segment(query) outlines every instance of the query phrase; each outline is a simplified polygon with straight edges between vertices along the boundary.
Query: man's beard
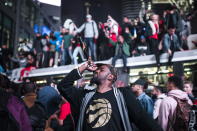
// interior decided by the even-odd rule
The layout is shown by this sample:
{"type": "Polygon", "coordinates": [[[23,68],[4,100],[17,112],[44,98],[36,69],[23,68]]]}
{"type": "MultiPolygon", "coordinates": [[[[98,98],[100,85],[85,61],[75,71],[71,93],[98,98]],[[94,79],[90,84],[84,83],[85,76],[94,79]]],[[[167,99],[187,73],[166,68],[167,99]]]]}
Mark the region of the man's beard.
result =
{"type": "Polygon", "coordinates": [[[101,85],[101,81],[98,79],[99,78],[94,76],[90,81],[91,86],[93,84],[99,85],[100,83],[101,85]]]}
{"type": "Polygon", "coordinates": [[[101,77],[102,76],[94,75],[90,82],[90,84],[94,84],[99,85],[103,82],[102,81],[107,79],[107,77],[109,74],[106,75],[101,77]]]}

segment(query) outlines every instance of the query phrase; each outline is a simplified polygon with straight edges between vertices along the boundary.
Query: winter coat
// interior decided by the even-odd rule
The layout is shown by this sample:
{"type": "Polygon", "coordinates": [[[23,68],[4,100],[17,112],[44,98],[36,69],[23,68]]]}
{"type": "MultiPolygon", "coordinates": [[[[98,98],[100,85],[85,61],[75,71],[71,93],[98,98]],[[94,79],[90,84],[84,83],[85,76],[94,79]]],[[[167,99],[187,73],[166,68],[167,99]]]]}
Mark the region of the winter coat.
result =
{"type": "MultiPolygon", "coordinates": [[[[130,49],[129,45],[125,42],[124,41],[123,45],[122,49],[123,47],[123,52],[126,56],[130,56],[130,52],[129,49],[130,49]]],[[[118,55],[118,51],[120,47],[120,44],[122,43],[112,41],[110,38],[109,41],[112,45],[116,47],[115,51],[115,55],[118,55]]]]}

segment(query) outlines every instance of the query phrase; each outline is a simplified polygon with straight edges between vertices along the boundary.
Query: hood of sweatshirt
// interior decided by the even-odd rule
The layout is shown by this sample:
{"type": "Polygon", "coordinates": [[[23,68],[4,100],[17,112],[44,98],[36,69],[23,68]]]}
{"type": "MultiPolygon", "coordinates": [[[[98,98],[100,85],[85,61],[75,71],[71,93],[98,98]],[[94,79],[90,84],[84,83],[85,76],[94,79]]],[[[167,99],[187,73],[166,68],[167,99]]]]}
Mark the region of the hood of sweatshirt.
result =
{"type": "Polygon", "coordinates": [[[174,96],[180,99],[186,99],[184,98],[188,99],[188,96],[186,92],[179,90],[172,90],[168,92],[168,96],[174,96]]]}
{"type": "Polygon", "coordinates": [[[168,92],[168,96],[172,96],[176,97],[180,99],[187,99],[189,104],[192,104],[191,100],[189,98],[187,93],[183,91],[179,90],[170,90],[172,91],[168,92]]]}

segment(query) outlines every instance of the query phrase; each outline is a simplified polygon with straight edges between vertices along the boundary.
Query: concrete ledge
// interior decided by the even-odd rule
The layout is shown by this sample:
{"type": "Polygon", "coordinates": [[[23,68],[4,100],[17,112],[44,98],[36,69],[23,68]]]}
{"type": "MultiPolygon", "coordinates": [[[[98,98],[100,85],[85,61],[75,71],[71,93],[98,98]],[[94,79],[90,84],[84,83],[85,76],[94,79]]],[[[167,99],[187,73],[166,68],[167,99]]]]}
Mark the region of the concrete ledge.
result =
{"type": "MultiPolygon", "coordinates": [[[[65,74],[69,73],[72,69],[76,68],[75,65],[65,65],[67,66],[52,67],[48,68],[44,68],[33,70],[30,72],[28,77],[36,77],[45,76],[56,75],[65,74]]],[[[148,56],[130,57],[126,60],[128,60],[127,66],[130,67],[142,66],[155,64],[156,63],[154,55],[148,55],[148,56]]],[[[193,50],[192,50],[180,52],[175,52],[174,57],[172,60],[173,62],[177,62],[192,61],[197,60],[197,49],[193,50]]],[[[166,63],[168,60],[168,55],[167,53],[165,53],[160,56],[161,63],[166,63]]],[[[98,61],[94,63],[102,63],[111,64],[112,58],[111,59],[103,61],[98,61]]],[[[116,67],[123,67],[123,65],[122,60],[117,60],[116,65],[116,67]]]]}

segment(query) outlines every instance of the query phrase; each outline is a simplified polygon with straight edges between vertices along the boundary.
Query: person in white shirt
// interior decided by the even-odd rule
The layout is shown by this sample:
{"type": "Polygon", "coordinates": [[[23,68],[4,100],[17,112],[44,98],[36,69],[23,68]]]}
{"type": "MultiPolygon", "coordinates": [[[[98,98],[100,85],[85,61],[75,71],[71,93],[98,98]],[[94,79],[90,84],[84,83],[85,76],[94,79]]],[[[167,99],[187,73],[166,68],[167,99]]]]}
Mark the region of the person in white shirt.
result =
{"type": "Polygon", "coordinates": [[[79,33],[83,31],[84,29],[84,40],[88,47],[89,51],[89,56],[91,56],[93,60],[96,60],[96,44],[94,43],[94,39],[95,41],[98,37],[98,30],[96,22],[93,19],[92,21],[92,17],[89,13],[86,17],[86,21],[81,27],[77,29],[77,33],[79,33]]]}
{"type": "Polygon", "coordinates": [[[151,93],[153,97],[157,98],[156,99],[154,105],[153,115],[153,119],[157,120],[155,119],[157,119],[159,115],[159,111],[162,100],[167,96],[163,93],[162,92],[162,87],[158,86],[154,86],[154,87],[151,93]]]}

